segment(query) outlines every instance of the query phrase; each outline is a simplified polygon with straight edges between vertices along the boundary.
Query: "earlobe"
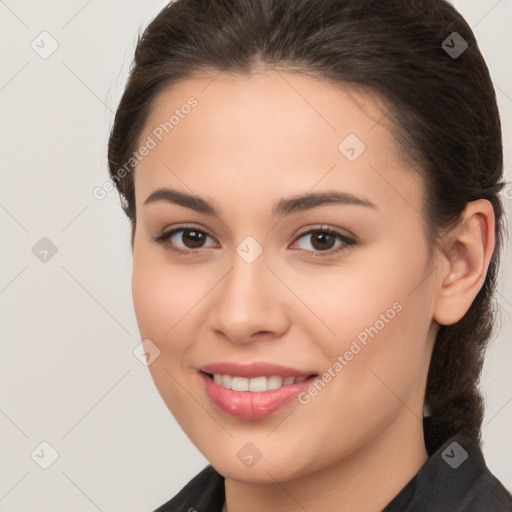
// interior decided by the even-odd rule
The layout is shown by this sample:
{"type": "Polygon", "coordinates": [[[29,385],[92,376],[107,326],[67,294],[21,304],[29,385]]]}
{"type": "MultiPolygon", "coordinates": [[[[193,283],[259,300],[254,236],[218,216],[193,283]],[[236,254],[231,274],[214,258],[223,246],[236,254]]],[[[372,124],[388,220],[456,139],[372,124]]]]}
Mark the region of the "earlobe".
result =
{"type": "Polygon", "coordinates": [[[441,325],[451,325],[459,321],[467,312],[483,284],[495,246],[495,220],[492,205],[488,200],[480,199],[467,204],[461,222],[443,237],[440,267],[444,269],[443,273],[439,273],[440,282],[434,312],[434,320],[441,325]]]}

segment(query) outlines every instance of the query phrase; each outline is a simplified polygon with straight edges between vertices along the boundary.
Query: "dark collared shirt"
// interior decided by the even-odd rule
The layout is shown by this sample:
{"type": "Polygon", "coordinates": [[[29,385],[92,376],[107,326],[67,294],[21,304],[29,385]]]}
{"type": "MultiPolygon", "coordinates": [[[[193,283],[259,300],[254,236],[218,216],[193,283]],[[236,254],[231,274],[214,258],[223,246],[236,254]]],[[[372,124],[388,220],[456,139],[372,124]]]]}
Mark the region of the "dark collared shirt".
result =
{"type": "MultiPolygon", "coordinates": [[[[512,495],[490,471],[487,467],[478,441],[453,432],[447,424],[427,416],[424,420],[424,431],[425,443],[429,458],[416,474],[381,512],[512,512],[512,495]]],[[[177,495],[153,512],[221,512],[225,499],[224,477],[217,472],[212,466],[208,465],[187,484],[177,495]]]]}

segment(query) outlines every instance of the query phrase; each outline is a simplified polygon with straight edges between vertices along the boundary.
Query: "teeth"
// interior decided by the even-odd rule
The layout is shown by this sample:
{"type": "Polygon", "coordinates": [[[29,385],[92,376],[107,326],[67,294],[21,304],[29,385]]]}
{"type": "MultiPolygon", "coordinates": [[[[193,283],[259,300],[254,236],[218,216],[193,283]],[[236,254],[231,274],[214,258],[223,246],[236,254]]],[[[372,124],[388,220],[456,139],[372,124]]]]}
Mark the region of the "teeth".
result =
{"type": "Polygon", "coordinates": [[[249,391],[249,380],[248,378],[238,377],[232,377],[231,388],[232,389],[236,391],[249,391]]]}
{"type": "Polygon", "coordinates": [[[272,390],[273,389],[277,389],[281,387],[283,382],[283,377],[277,376],[270,376],[272,377],[268,377],[268,389],[272,390]]]}
{"type": "Polygon", "coordinates": [[[275,375],[268,377],[263,376],[252,378],[247,378],[235,376],[217,374],[213,374],[213,379],[215,383],[229,389],[237,391],[262,392],[269,390],[277,389],[281,387],[303,382],[308,377],[284,377],[275,375]]]}
{"type": "Polygon", "coordinates": [[[221,384],[222,386],[228,388],[226,389],[231,389],[232,383],[232,377],[228,375],[222,375],[221,377],[222,379],[221,384]]]}
{"type": "Polygon", "coordinates": [[[248,390],[254,392],[259,392],[266,391],[268,388],[267,378],[263,376],[261,377],[247,379],[248,381],[248,390]]]}

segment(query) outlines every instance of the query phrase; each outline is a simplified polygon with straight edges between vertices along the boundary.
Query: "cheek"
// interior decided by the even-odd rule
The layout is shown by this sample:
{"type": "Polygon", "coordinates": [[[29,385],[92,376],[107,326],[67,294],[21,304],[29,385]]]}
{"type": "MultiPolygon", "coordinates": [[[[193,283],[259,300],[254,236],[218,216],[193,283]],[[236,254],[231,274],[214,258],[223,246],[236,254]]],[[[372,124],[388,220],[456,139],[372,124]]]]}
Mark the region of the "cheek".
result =
{"type": "MultiPolygon", "coordinates": [[[[319,391],[309,397],[303,397],[304,410],[299,409],[296,418],[302,413],[301,422],[306,430],[299,432],[287,431],[284,424],[280,427],[288,439],[300,444],[304,431],[310,431],[319,434],[310,440],[311,452],[323,454],[326,460],[334,461],[353,452],[368,442],[400,416],[406,418],[413,414],[422,400],[424,383],[429,360],[426,356],[424,341],[425,332],[419,333],[422,327],[418,327],[417,318],[420,306],[412,301],[400,300],[401,309],[396,306],[388,311],[375,305],[375,299],[373,304],[367,304],[366,320],[360,317],[362,327],[353,324],[349,313],[344,314],[345,325],[339,321],[339,332],[334,343],[330,337],[323,337],[324,354],[327,355],[325,368],[320,376],[324,384],[319,386],[319,391]],[[384,314],[388,322],[379,319],[380,312],[384,314]],[[324,439],[330,439],[328,447],[324,446],[324,439]]],[[[309,466],[317,461],[303,460],[304,465],[309,466]]]]}
{"type": "Polygon", "coordinates": [[[325,395],[334,394],[329,398],[356,414],[368,405],[368,410],[386,410],[378,405],[386,403],[391,409],[408,398],[418,379],[423,377],[428,366],[426,354],[426,341],[431,321],[431,311],[428,285],[425,278],[428,273],[426,255],[420,256],[418,251],[395,244],[368,259],[353,260],[349,272],[343,268],[334,273],[332,268],[326,272],[325,277],[315,274],[315,287],[312,288],[310,279],[301,278],[302,289],[298,292],[318,315],[323,325],[329,327],[330,333],[321,326],[323,335],[319,336],[319,322],[316,318],[309,325],[311,339],[316,339],[325,357],[325,370],[331,368],[336,384],[326,384],[331,389],[325,395]],[[308,293],[308,289],[316,289],[317,293],[308,293]]]}
{"type": "Polygon", "coordinates": [[[200,330],[204,324],[204,311],[208,293],[219,279],[216,274],[200,265],[184,265],[180,266],[171,264],[160,251],[152,248],[144,249],[141,244],[138,251],[135,251],[132,278],[132,291],[134,308],[141,338],[151,340],[160,350],[159,356],[149,367],[153,380],[169,407],[174,413],[181,402],[185,406],[187,401],[182,389],[183,379],[191,379],[191,355],[196,342],[201,336],[200,330]]]}
{"type": "Polygon", "coordinates": [[[302,268],[294,269],[284,268],[280,269],[285,281],[293,283],[293,291],[300,300],[290,311],[298,316],[291,320],[304,325],[304,318],[308,318],[306,325],[309,329],[316,328],[311,334],[311,340],[330,333],[333,340],[338,340],[341,345],[331,341],[331,346],[337,350],[346,342],[376,323],[379,331],[384,324],[384,331],[389,331],[388,323],[400,323],[396,309],[416,300],[424,290],[418,286],[427,276],[427,264],[426,257],[416,249],[404,247],[397,238],[392,241],[378,244],[350,254],[340,264],[314,268],[307,271],[302,268]],[[417,287],[417,293],[410,293],[417,287]],[[309,311],[305,310],[304,305],[308,307],[309,311]]]}
{"type": "Polygon", "coordinates": [[[141,339],[149,339],[160,349],[160,354],[148,367],[155,385],[167,407],[186,431],[191,427],[184,422],[188,417],[187,410],[191,407],[190,398],[183,390],[184,378],[183,367],[192,338],[183,333],[183,327],[189,319],[193,302],[197,302],[199,295],[189,286],[178,271],[166,265],[159,265],[154,262],[149,263],[143,254],[136,254],[134,258],[132,278],[132,291],[134,307],[139,328],[141,339]]]}
{"type": "Polygon", "coordinates": [[[134,263],[132,277],[132,292],[134,307],[141,336],[144,338],[160,338],[170,326],[170,320],[165,313],[167,309],[170,313],[173,309],[168,307],[170,305],[165,302],[166,296],[158,278],[160,274],[159,269],[155,266],[146,264],[143,260],[143,258],[134,258],[134,263]]]}
{"type": "MultiPolygon", "coordinates": [[[[142,337],[154,338],[162,345],[161,350],[166,350],[171,347],[170,339],[175,338],[180,329],[182,319],[188,322],[195,306],[206,292],[207,283],[204,282],[204,271],[201,277],[196,277],[192,266],[185,266],[179,267],[166,263],[165,259],[158,259],[153,257],[150,250],[145,253],[141,250],[134,257],[132,280],[132,291],[134,307],[140,331],[142,337]]],[[[171,346],[177,349],[181,345],[174,341],[171,346]]]]}

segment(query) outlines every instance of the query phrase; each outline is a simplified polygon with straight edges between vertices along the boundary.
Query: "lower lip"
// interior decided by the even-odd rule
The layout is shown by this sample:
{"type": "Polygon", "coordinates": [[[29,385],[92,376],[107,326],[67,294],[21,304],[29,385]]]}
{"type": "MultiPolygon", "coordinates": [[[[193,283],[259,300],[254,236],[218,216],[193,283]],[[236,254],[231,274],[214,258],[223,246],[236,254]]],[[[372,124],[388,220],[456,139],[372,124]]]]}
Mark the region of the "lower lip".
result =
{"type": "Polygon", "coordinates": [[[225,413],[235,417],[246,419],[257,419],[267,417],[285,406],[302,392],[310,386],[316,377],[314,376],[307,379],[302,382],[263,392],[236,391],[228,389],[215,383],[208,375],[203,372],[199,372],[198,375],[204,384],[206,392],[212,402],[221,410],[225,413]]]}

